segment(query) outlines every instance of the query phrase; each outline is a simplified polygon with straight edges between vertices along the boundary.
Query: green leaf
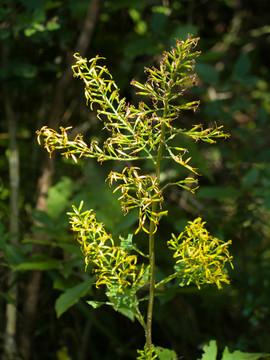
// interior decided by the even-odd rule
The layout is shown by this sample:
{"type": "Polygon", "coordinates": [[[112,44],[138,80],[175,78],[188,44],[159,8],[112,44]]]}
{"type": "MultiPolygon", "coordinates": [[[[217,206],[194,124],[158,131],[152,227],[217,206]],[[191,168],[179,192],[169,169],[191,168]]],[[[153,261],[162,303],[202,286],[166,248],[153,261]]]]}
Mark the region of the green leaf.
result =
{"type": "Polygon", "coordinates": [[[124,52],[126,57],[130,58],[134,58],[135,57],[146,53],[150,55],[154,55],[154,54],[158,53],[158,50],[154,44],[152,39],[151,38],[143,37],[144,38],[140,38],[137,40],[129,41],[127,45],[124,48],[124,52]]]}
{"type": "Polygon", "coordinates": [[[177,353],[176,355],[175,351],[160,347],[155,347],[155,352],[158,357],[159,360],[177,360],[177,353]]]}
{"type": "Polygon", "coordinates": [[[43,5],[43,9],[45,10],[49,10],[57,7],[59,7],[64,3],[61,1],[45,1],[47,2],[43,5]]]}
{"type": "Polygon", "coordinates": [[[26,7],[31,11],[36,10],[34,9],[38,9],[42,7],[42,0],[24,0],[23,2],[26,7]]]}
{"type": "Polygon", "coordinates": [[[217,347],[216,342],[215,340],[211,340],[209,343],[209,345],[205,345],[203,348],[204,353],[201,359],[199,360],[216,360],[217,352],[217,347]]]}
{"type": "Polygon", "coordinates": [[[270,194],[266,196],[264,200],[264,207],[267,212],[270,208],[270,194]]]}
{"type": "Polygon", "coordinates": [[[57,243],[57,246],[63,249],[70,254],[75,255],[75,254],[81,257],[82,254],[80,249],[78,245],[77,244],[75,245],[70,244],[66,243],[57,243]]]}
{"type": "Polygon", "coordinates": [[[239,56],[235,64],[235,70],[237,77],[244,77],[249,71],[251,65],[250,60],[248,56],[248,54],[244,53],[239,56]]]}
{"type": "Polygon", "coordinates": [[[5,256],[11,266],[17,266],[21,263],[25,261],[25,257],[23,253],[16,247],[12,245],[8,244],[6,244],[4,250],[5,256]]]}
{"type": "Polygon", "coordinates": [[[236,198],[241,195],[241,191],[237,189],[230,187],[203,187],[205,188],[200,188],[197,193],[198,198],[204,198],[221,200],[227,198],[236,198]]]}
{"type": "Polygon", "coordinates": [[[61,28],[61,25],[55,21],[50,21],[49,23],[48,21],[46,28],[48,31],[52,31],[57,30],[61,28]]]}
{"type": "Polygon", "coordinates": [[[196,26],[192,24],[184,24],[186,25],[181,25],[177,27],[170,37],[170,45],[174,46],[175,44],[175,39],[186,39],[189,33],[190,34],[196,35],[198,32],[198,30],[196,26]]]}
{"type": "MultiPolygon", "coordinates": [[[[37,220],[35,221],[43,225],[41,228],[43,227],[46,228],[54,228],[55,226],[54,222],[53,221],[46,212],[37,210],[34,210],[32,214],[32,216],[33,220],[37,220]]],[[[40,228],[40,226],[36,227],[39,228],[40,228]]]]}
{"type": "MultiPolygon", "coordinates": [[[[223,352],[222,359],[223,360],[255,360],[267,358],[269,357],[269,354],[263,353],[245,353],[238,350],[237,350],[233,352],[231,354],[226,346],[223,352]]],[[[209,345],[205,345],[203,348],[204,353],[201,359],[199,360],[216,360],[217,356],[217,350],[218,352],[216,341],[212,339],[209,343],[209,345]]]]}
{"type": "Polygon", "coordinates": [[[220,59],[224,56],[224,54],[223,52],[219,52],[210,50],[208,51],[204,51],[200,56],[200,60],[203,61],[208,62],[212,61],[216,61],[220,59]]]}
{"type": "Polygon", "coordinates": [[[130,310],[128,308],[114,307],[115,310],[120,313],[124,316],[128,318],[133,322],[135,319],[134,313],[130,310]]]}
{"type": "Polygon", "coordinates": [[[40,27],[40,24],[44,23],[46,20],[46,15],[45,11],[41,8],[36,8],[32,14],[33,20],[32,24],[34,28],[36,28],[40,27]]]}
{"type": "Polygon", "coordinates": [[[257,181],[258,181],[260,173],[259,169],[256,167],[252,167],[254,168],[249,169],[242,179],[242,184],[244,188],[252,188],[257,181]]]}
{"type": "MultiPolygon", "coordinates": [[[[164,29],[166,25],[168,22],[168,15],[167,17],[166,13],[156,12],[153,8],[153,12],[151,22],[151,28],[152,32],[155,37],[159,36],[163,36],[164,38],[164,29]]],[[[168,10],[168,8],[162,7],[158,7],[164,9],[164,12],[168,10]]]]}
{"type": "Polygon", "coordinates": [[[121,241],[120,248],[124,250],[129,251],[133,249],[134,247],[134,246],[132,242],[133,234],[128,234],[127,238],[126,239],[121,236],[119,237],[121,241]]]}
{"type": "Polygon", "coordinates": [[[77,188],[76,184],[72,180],[71,178],[67,177],[62,177],[60,181],[55,185],[51,187],[49,191],[49,195],[47,200],[48,212],[49,216],[53,219],[55,219],[59,217],[61,213],[63,213],[65,209],[69,204],[70,197],[77,188]]]}
{"type": "Polygon", "coordinates": [[[4,251],[6,246],[6,244],[4,234],[4,227],[2,223],[0,221],[0,249],[4,251]]]}
{"type": "Polygon", "coordinates": [[[57,298],[55,305],[55,308],[57,315],[58,318],[69,308],[78,302],[80,298],[84,296],[91,287],[92,284],[94,280],[91,279],[83,282],[67,290],[57,298]]]}
{"type": "Polygon", "coordinates": [[[119,285],[115,283],[115,288],[112,288],[106,291],[106,294],[112,304],[113,309],[118,312],[130,319],[133,322],[135,318],[134,313],[135,313],[134,304],[138,305],[138,300],[132,289],[131,290],[124,293],[119,292],[118,289],[119,285]]]}
{"type": "Polygon", "coordinates": [[[269,354],[263,353],[245,353],[238,350],[234,351],[235,352],[230,353],[227,347],[225,347],[222,358],[222,360],[256,360],[265,358],[269,357],[269,354]]]}
{"type": "Polygon", "coordinates": [[[53,284],[53,288],[58,290],[65,291],[69,288],[73,286],[74,286],[74,281],[73,283],[70,279],[66,279],[60,276],[57,276],[54,280],[53,284]]]}
{"type": "Polygon", "coordinates": [[[95,301],[87,301],[87,304],[91,306],[95,309],[100,307],[105,304],[106,304],[105,302],[95,301]]]}
{"type": "Polygon", "coordinates": [[[20,63],[15,65],[13,69],[13,72],[16,76],[24,78],[32,78],[36,76],[37,74],[37,67],[27,63],[20,63]]]}
{"type": "Polygon", "coordinates": [[[5,302],[12,304],[15,308],[17,305],[14,299],[6,292],[0,292],[0,298],[1,296],[7,301],[5,302]]]}
{"type": "Polygon", "coordinates": [[[1,29],[0,32],[0,39],[2,40],[7,39],[10,35],[11,33],[9,29],[1,29]]]}
{"type": "Polygon", "coordinates": [[[265,125],[267,123],[268,115],[267,111],[262,107],[259,107],[257,113],[258,121],[263,125],[265,125]]]}
{"type": "Polygon", "coordinates": [[[58,260],[50,258],[46,259],[48,260],[41,261],[37,261],[23,262],[18,265],[14,267],[14,270],[21,270],[19,271],[28,270],[46,270],[57,269],[61,266],[62,262],[58,260]]]}
{"type": "Polygon", "coordinates": [[[34,238],[24,238],[22,241],[22,243],[32,243],[46,245],[50,245],[50,246],[52,245],[52,241],[50,240],[46,240],[34,238]]]}
{"type": "Polygon", "coordinates": [[[216,85],[219,79],[219,74],[218,72],[212,65],[204,63],[197,63],[196,66],[196,70],[202,82],[205,83],[213,85],[216,85]]]}
{"type": "Polygon", "coordinates": [[[116,224],[113,229],[113,233],[118,234],[122,232],[124,230],[130,228],[133,224],[137,222],[138,216],[137,211],[130,211],[129,213],[124,216],[120,217],[119,215],[119,223],[116,224]]]}
{"type": "Polygon", "coordinates": [[[37,29],[33,28],[28,28],[24,30],[24,33],[26,37],[29,37],[33,35],[37,32],[37,29]]]}
{"type": "Polygon", "coordinates": [[[72,17],[76,19],[80,19],[84,17],[87,11],[87,10],[89,3],[88,1],[82,0],[72,1],[74,0],[68,0],[67,3],[67,6],[66,4],[64,5],[69,7],[70,11],[72,17]]]}
{"type": "MultiPolygon", "coordinates": [[[[120,9],[129,7],[131,4],[130,0],[120,0],[116,1],[112,1],[110,4],[110,9],[112,12],[116,11],[120,9]]],[[[145,8],[146,4],[145,5],[145,0],[137,0],[131,3],[133,8],[141,9],[145,8]]]]}

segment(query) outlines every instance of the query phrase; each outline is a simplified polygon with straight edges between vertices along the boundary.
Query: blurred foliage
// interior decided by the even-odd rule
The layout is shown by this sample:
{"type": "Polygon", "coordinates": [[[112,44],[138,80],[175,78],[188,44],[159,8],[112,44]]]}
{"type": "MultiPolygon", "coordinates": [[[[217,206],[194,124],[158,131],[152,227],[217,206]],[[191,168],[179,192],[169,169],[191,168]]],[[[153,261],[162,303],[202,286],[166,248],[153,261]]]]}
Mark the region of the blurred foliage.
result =
{"type": "MultiPolygon", "coordinates": [[[[265,358],[269,356],[269,355],[261,353],[244,353],[238,350],[234,351],[231,353],[228,349],[226,346],[223,352],[221,360],[243,360],[247,359],[254,360],[265,358]]],[[[216,360],[218,352],[216,341],[212,340],[209,343],[209,345],[205,345],[203,348],[204,353],[201,359],[202,360],[216,360]]]]}
{"type": "MultiPolygon", "coordinates": [[[[170,217],[164,218],[156,245],[159,259],[165,266],[170,255],[165,246],[172,232],[181,232],[188,221],[196,215],[206,219],[211,232],[225,241],[231,239],[235,270],[230,275],[233,283],[221,294],[210,288],[199,292],[194,288],[182,289],[170,288],[166,298],[160,298],[161,305],[154,324],[154,341],[167,348],[173,348],[186,359],[199,358],[200,345],[213,338],[223,347],[251,352],[269,352],[270,239],[270,150],[269,124],[270,102],[269,75],[269,46],[270,38],[269,17],[270,5],[269,1],[235,0],[141,0],[132,3],[126,0],[105,0],[103,4],[93,40],[86,57],[92,58],[96,53],[107,58],[108,66],[128,102],[135,95],[127,90],[133,77],[139,80],[143,67],[148,65],[173,43],[175,37],[186,37],[188,32],[200,37],[201,56],[196,68],[200,78],[200,87],[189,91],[186,95],[190,100],[201,98],[200,112],[196,114],[199,123],[223,125],[232,137],[213,148],[200,144],[200,152],[195,142],[188,145],[192,157],[202,172],[198,197],[177,188],[168,190],[167,194],[170,217]]],[[[69,231],[67,214],[71,203],[78,205],[83,198],[87,207],[96,209],[97,217],[106,224],[110,233],[126,235],[124,230],[135,221],[134,215],[123,218],[116,198],[104,182],[110,166],[105,164],[103,169],[89,160],[87,164],[75,168],[68,160],[58,160],[48,200],[48,211],[44,214],[35,212],[37,180],[43,160],[34,135],[35,131],[47,122],[46,115],[52,101],[54,87],[66,68],[66,54],[72,51],[85,16],[89,1],[0,0],[1,80],[6,86],[12,106],[18,120],[18,138],[20,149],[21,174],[20,209],[21,244],[19,248],[10,246],[8,228],[9,216],[8,139],[4,112],[0,126],[0,294],[0,332],[4,331],[5,302],[10,301],[5,275],[8,266],[17,267],[21,295],[18,305],[19,314],[23,303],[28,271],[32,269],[44,269],[39,298],[39,310],[34,334],[32,359],[83,358],[100,359],[134,359],[138,343],[145,343],[139,332],[134,335],[129,326],[129,321],[108,310],[94,311],[84,303],[88,298],[84,285],[89,277],[84,271],[84,264],[78,247],[69,231]],[[38,239],[31,237],[36,219],[43,225],[37,230],[45,236],[40,254],[30,255],[38,239]],[[57,299],[56,310],[74,303],[81,299],[57,320],[54,305],[57,299]],[[106,348],[100,338],[107,338],[106,348]]],[[[63,125],[76,124],[76,131],[101,140],[102,134],[95,116],[87,110],[80,86],[74,80],[65,91],[66,111],[62,119],[63,125]]],[[[177,167],[164,165],[162,176],[177,174],[177,167]]],[[[182,124],[189,124],[190,118],[187,112],[182,116],[182,124]]],[[[19,319],[18,338],[23,330],[24,319],[19,319]]],[[[96,300],[103,301],[101,294],[93,289],[96,300]]],[[[4,95],[0,100],[2,110],[6,102],[4,95]]],[[[188,140],[183,138],[182,148],[188,140]]],[[[143,166],[151,168],[147,161],[143,166]]]]}

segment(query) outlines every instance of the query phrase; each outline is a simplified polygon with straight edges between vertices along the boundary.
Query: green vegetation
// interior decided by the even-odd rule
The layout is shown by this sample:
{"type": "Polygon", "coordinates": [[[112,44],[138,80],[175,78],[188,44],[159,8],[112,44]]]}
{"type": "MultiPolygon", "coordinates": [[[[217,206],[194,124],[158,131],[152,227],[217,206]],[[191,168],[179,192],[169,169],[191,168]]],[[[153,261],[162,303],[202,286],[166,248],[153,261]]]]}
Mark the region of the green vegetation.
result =
{"type": "MultiPolygon", "coordinates": [[[[268,2],[213,0],[130,1],[116,0],[12,1],[0,0],[1,94],[0,153],[0,353],[4,359],[81,359],[128,360],[143,355],[136,352],[145,342],[144,330],[133,313],[120,314],[109,306],[92,307],[109,301],[104,283],[96,288],[97,275],[108,276],[103,272],[94,274],[92,264],[85,269],[84,256],[75,240],[67,212],[71,212],[73,203],[78,210],[82,199],[84,203],[81,213],[94,208],[96,222],[103,224],[115,247],[119,247],[130,256],[137,256],[136,268],[148,269],[148,234],[152,208],[147,205],[138,222],[140,208],[130,181],[128,193],[123,192],[123,179],[131,179],[143,183],[140,202],[159,188],[163,193],[155,195],[163,207],[157,206],[155,245],[155,294],[152,339],[158,357],[193,359],[202,358],[205,344],[215,338],[220,350],[215,357],[222,358],[222,349],[228,348],[227,357],[235,352],[259,354],[270,353],[269,326],[270,269],[269,264],[270,207],[269,126],[270,100],[268,2]],[[181,110],[180,119],[171,121],[170,126],[190,132],[198,124],[229,133],[230,139],[219,138],[215,146],[177,132],[168,145],[174,157],[181,154],[184,166],[174,161],[164,145],[160,170],[160,184],[150,182],[155,176],[155,150],[145,153],[143,139],[137,138],[142,148],[131,156],[146,158],[102,162],[102,166],[92,159],[80,158],[82,148],[73,154],[77,161],[53,153],[51,158],[37,144],[35,131],[45,126],[55,132],[61,127],[71,143],[79,133],[86,145],[98,144],[102,154],[120,157],[118,143],[106,143],[107,138],[126,140],[131,133],[112,134],[114,128],[104,129],[97,116],[98,103],[93,103],[93,111],[86,108],[81,81],[73,79],[74,53],[79,53],[82,58],[94,59],[96,54],[106,58],[106,64],[119,89],[117,96],[138,109],[140,101],[153,110],[153,105],[146,95],[135,95],[145,91],[129,85],[132,79],[141,84],[145,83],[144,66],[158,69],[163,51],[176,45],[175,39],[186,39],[189,33],[201,39],[196,49],[202,53],[196,60],[197,86],[191,86],[172,105],[201,102],[196,113],[181,110]],[[202,284],[199,273],[188,271],[193,280],[185,287],[189,280],[177,277],[163,283],[183,265],[181,259],[185,249],[176,246],[195,246],[185,229],[195,227],[203,224],[202,236],[206,233],[211,240],[233,241],[229,247],[234,267],[226,266],[231,285],[221,281],[222,292],[216,286],[202,284]],[[120,201],[128,208],[124,214],[117,199],[125,195],[120,201]],[[106,180],[111,171],[116,174],[110,187],[110,179],[106,180]],[[129,173],[129,167],[140,168],[129,173]],[[167,243],[174,240],[170,250],[167,243]],[[179,147],[190,150],[185,153],[179,147]]],[[[148,283],[138,291],[139,309],[144,319],[147,312],[148,283]]],[[[103,67],[105,61],[100,58],[95,65],[103,67]]],[[[154,144],[149,138],[147,149],[154,144]]],[[[105,122],[106,114],[98,114],[105,122]]],[[[162,110],[155,115],[162,117],[162,110]]],[[[111,124],[117,120],[111,116],[111,124]]]]}

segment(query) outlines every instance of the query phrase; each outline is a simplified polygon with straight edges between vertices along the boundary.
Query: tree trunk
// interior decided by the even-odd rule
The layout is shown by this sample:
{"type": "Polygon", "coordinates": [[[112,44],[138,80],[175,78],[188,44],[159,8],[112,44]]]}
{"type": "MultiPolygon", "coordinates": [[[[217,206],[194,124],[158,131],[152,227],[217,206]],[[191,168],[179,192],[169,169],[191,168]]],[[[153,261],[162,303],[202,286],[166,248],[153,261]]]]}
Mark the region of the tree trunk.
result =
{"type": "MultiPolygon", "coordinates": [[[[20,181],[19,166],[19,150],[17,142],[17,124],[16,117],[12,109],[9,98],[9,94],[6,88],[3,86],[3,90],[5,105],[5,110],[8,127],[9,143],[9,172],[10,194],[10,201],[9,210],[10,214],[9,229],[11,236],[9,242],[12,246],[17,247],[19,242],[19,185],[20,181]]],[[[11,270],[9,270],[7,281],[9,290],[9,294],[13,301],[13,303],[7,303],[6,310],[6,325],[4,339],[4,344],[5,354],[3,355],[4,359],[13,360],[18,358],[18,354],[16,334],[17,316],[17,311],[16,309],[18,293],[18,286],[15,273],[11,270]]]]}

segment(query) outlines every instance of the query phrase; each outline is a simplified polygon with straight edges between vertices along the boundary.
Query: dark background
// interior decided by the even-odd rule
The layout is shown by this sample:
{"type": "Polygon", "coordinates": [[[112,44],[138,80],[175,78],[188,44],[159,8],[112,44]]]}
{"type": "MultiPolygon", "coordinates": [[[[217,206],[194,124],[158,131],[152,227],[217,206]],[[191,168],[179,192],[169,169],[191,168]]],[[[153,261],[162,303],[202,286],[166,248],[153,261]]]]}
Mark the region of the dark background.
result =
{"type": "MultiPolygon", "coordinates": [[[[106,63],[127,100],[136,103],[134,92],[129,83],[134,78],[144,81],[143,67],[155,64],[164,50],[169,50],[176,37],[185,39],[189,33],[200,37],[198,48],[202,53],[196,65],[200,85],[187,93],[187,99],[200,99],[202,104],[196,114],[186,112],[179,121],[184,128],[199,122],[209,127],[215,123],[224,126],[224,132],[232,135],[214,145],[198,143],[184,143],[179,146],[189,148],[194,167],[200,169],[199,188],[195,196],[175,189],[166,194],[169,216],[161,222],[157,243],[157,262],[160,273],[167,273],[172,265],[171,254],[165,248],[172,232],[180,232],[188,220],[202,215],[211,233],[225,240],[232,239],[231,252],[234,258],[234,270],[230,271],[231,285],[219,291],[209,286],[199,291],[194,287],[173,288],[163,297],[156,300],[153,330],[153,343],[174,349],[181,359],[198,359],[203,345],[214,338],[220,347],[252,352],[270,352],[269,300],[270,296],[270,128],[269,124],[270,102],[269,76],[270,52],[270,2],[266,0],[151,0],[93,0],[61,1],[27,0],[10,1],[0,0],[1,81],[0,171],[0,353],[4,351],[8,303],[15,306],[16,327],[13,326],[13,347],[20,355],[11,355],[10,359],[68,360],[99,359],[136,359],[136,348],[143,348],[144,340],[142,329],[108,307],[93,310],[84,302],[89,299],[103,299],[103,290],[89,289],[87,282],[91,275],[84,272],[83,257],[69,229],[67,211],[84,199],[87,207],[94,208],[99,220],[104,222],[108,230],[117,236],[135,223],[134,215],[123,218],[119,204],[104,180],[114,164],[99,165],[90,159],[77,165],[58,155],[49,161],[48,153],[37,145],[35,131],[46,125],[56,130],[61,126],[73,126],[72,134],[82,133],[85,139],[96,138],[101,142],[105,135],[101,124],[86,106],[81,82],[71,77],[72,53],[77,52],[89,59],[97,54],[107,58],[106,63]],[[68,289],[73,289],[68,306],[76,303],[57,319],[55,308],[55,300],[68,289]],[[73,288],[85,283],[76,294],[73,288]]],[[[181,169],[165,165],[164,172],[181,175],[181,169]]]]}

